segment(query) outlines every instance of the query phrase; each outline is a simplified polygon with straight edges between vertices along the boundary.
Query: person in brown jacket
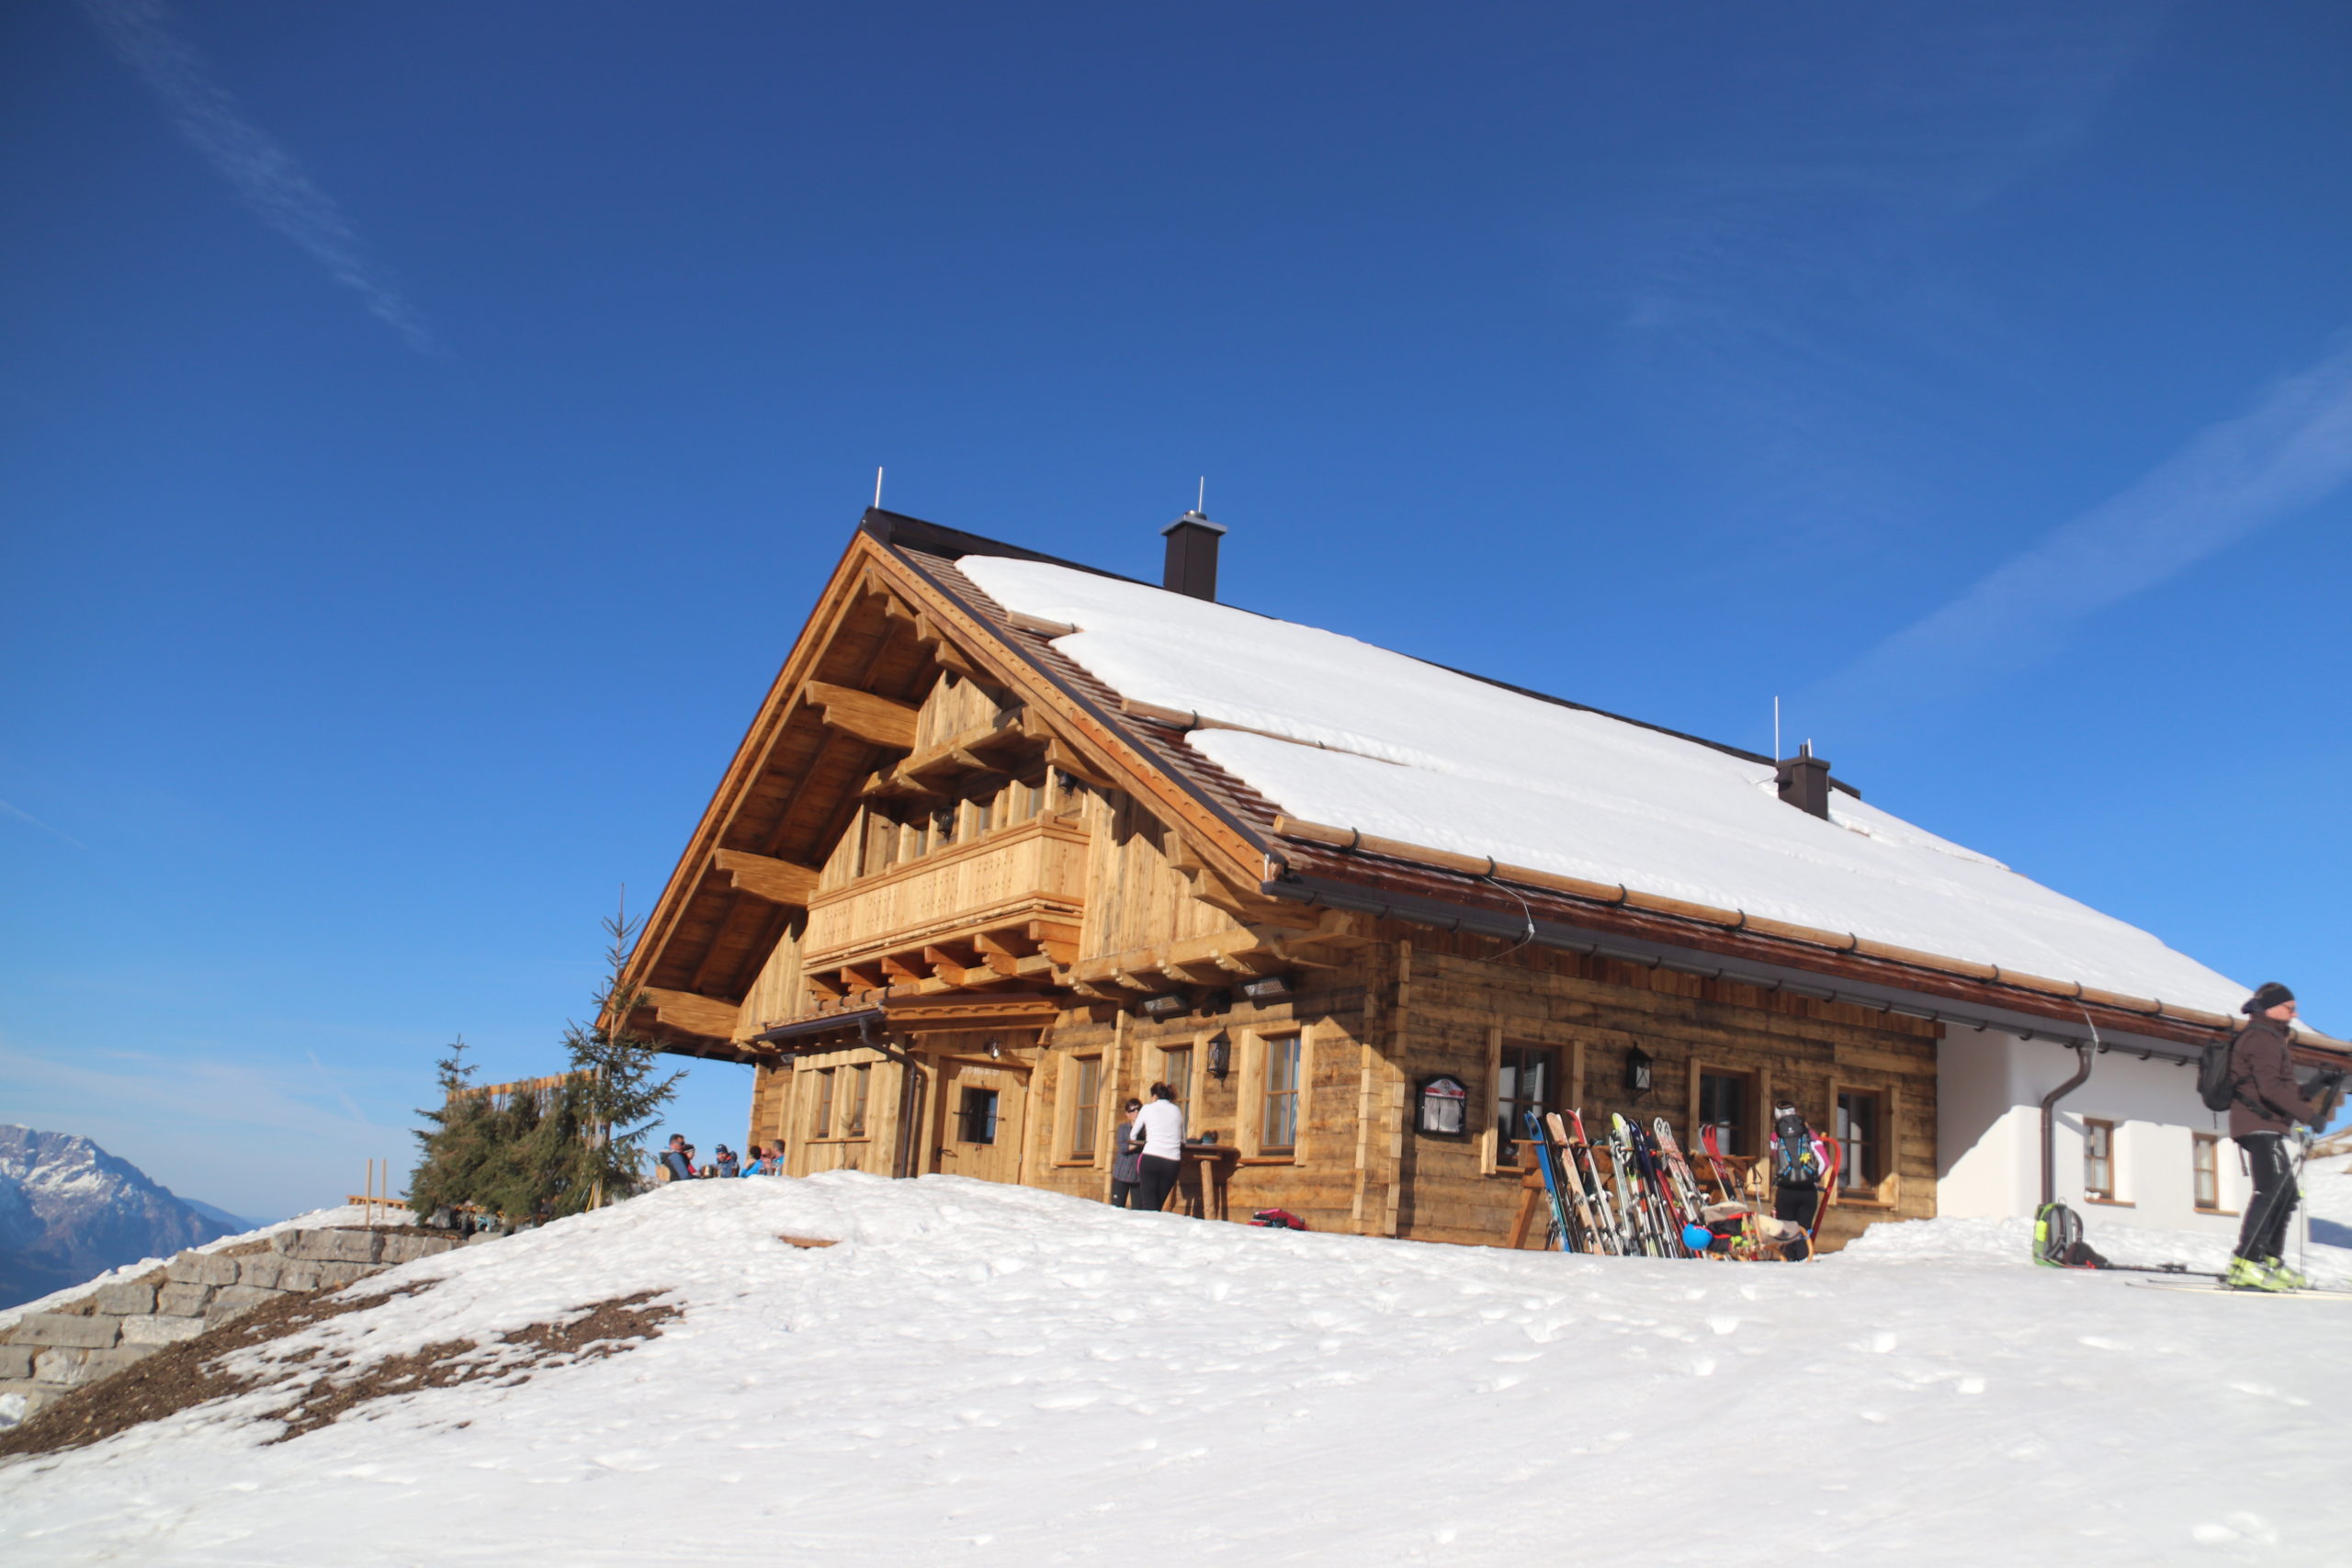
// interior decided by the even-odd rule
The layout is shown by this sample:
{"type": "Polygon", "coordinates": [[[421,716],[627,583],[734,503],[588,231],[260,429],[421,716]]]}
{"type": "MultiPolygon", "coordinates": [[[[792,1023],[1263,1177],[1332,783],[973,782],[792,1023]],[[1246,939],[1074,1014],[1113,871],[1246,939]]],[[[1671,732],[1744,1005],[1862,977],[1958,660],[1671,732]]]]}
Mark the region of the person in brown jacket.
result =
{"type": "Polygon", "coordinates": [[[2309,1281],[2283,1263],[2283,1240],[2300,1197],[2290,1171],[2287,1137],[2294,1124],[2317,1125],[2324,1112],[2303,1096],[2294,1072],[2288,1033],[2298,1010],[2292,992],[2281,983],[2265,983],[2241,1008],[2251,1019],[2233,1045],[2230,1132],[2246,1156],[2255,1187],[2225,1283],[2235,1289],[2302,1289],[2309,1281]]]}

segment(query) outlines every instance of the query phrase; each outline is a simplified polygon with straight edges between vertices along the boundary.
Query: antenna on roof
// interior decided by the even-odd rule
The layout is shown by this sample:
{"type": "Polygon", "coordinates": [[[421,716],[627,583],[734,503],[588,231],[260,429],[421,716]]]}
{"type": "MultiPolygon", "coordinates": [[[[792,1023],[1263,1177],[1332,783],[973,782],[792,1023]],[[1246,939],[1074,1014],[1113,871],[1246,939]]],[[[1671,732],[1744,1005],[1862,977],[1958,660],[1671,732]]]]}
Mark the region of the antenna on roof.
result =
{"type": "Polygon", "coordinates": [[[1781,743],[1781,702],[1776,694],[1773,699],[1773,756],[1776,761],[1780,759],[1781,743]]]}
{"type": "Polygon", "coordinates": [[[1199,484],[1194,513],[1205,515],[1204,506],[1205,479],[1203,475],[1199,480],[1199,484]]]}
{"type": "Polygon", "coordinates": [[[873,504],[877,511],[880,507],[882,497],[884,468],[877,465],[873,504]]]}

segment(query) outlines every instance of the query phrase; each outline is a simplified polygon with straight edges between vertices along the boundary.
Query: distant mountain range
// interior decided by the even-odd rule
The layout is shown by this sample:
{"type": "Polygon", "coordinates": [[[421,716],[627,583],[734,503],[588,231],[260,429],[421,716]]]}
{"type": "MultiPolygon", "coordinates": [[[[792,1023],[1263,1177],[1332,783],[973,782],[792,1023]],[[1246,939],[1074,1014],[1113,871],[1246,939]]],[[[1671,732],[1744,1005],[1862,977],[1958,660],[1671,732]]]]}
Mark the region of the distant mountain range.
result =
{"type": "Polygon", "coordinates": [[[212,1206],[179,1198],[126,1160],[111,1155],[85,1137],[0,1123],[0,1309],[79,1282],[116,1267],[255,1228],[254,1223],[212,1206]]]}

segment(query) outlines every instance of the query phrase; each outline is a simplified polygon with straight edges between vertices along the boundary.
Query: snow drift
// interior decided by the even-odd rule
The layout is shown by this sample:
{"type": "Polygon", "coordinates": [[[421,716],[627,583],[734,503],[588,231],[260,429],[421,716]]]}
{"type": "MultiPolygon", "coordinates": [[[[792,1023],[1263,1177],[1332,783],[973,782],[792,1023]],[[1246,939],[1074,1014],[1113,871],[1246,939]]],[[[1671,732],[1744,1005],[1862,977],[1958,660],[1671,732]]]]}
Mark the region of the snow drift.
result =
{"type": "MultiPolygon", "coordinates": [[[[282,1443],[287,1389],[263,1387],[74,1450],[0,1466],[0,1555],[17,1566],[123,1561],[261,1564],[775,1560],[885,1565],[1163,1562],[1521,1564],[1634,1551],[1647,1562],[1721,1564],[1871,1558],[1974,1565],[2020,1547],[2075,1564],[2327,1559],[2345,1537],[2337,1415],[2352,1392],[2352,1303],[2179,1294],[2030,1266],[2015,1223],[1932,1222],[1879,1227],[1849,1252],[1804,1267],[1587,1258],[1216,1225],[949,1177],[897,1182],[840,1171],[811,1179],[684,1183],[592,1215],[403,1267],[352,1289],[393,1296],[278,1340],[269,1357],[359,1368],[463,1338],[491,1348],[477,1379],[377,1399],[282,1443]],[[499,1362],[501,1337],[622,1297],[678,1308],[657,1337],[598,1359],[499,1362]],[[803,1249],[779,1235],[839,1240],[803,1249]]],[[[2314,1271],[2352,1277],[2352,1252],[2314,1247],[2314,1271]]],[[[2329,1175],[2323,1203],[2352,1219],[2351,1181],[2329,1175]]],[[[2130,1246],[2162,1252],[2173,1238],[2139,1232],[2130,1246]]]]}

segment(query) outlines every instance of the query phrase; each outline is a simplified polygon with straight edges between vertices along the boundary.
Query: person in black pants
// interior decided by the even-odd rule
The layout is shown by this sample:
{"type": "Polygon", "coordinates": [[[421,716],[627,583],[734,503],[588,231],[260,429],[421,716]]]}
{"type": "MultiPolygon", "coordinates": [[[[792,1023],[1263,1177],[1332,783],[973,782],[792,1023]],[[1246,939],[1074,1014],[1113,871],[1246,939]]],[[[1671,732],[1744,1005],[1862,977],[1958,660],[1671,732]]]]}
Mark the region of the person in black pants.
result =
{"type": "Polygon", "coordinates": [[[2302,1289],[2309,1281],[2283,1262],[2287,1227],[2301,1198],[2292,1177],[2287,1137],[2294,1124],[2319,1125],[2325,1113],[2303,1096],[2294,1073],[2288,1030],[2298,1010],[2294,996],[2285,985],[2266,982],[2243,1006],[2250,1020],[2232,1046],[2231,1134],[2245,1153],[2255,1185],[2225,1283],[2232,1288],[2278,1290],[2302,1289]]]}
{"type": "Polygon", "coordinates": [[[1153,1100],[1137,1113],[1132,1125],[1142,1145],[1136,1185],[1131,1206],[1142,1210],[1159,1211],[1179,1180],[1185,1117],[1181,1107],[1174,1103],[1172,1089],[1165,1083],[1154,1083],[1149,1090],[1153,1100]]]}
{"type": "Polygon", "coordinates": [[[1131,1098],[1125,1102],[1125,1120],[1115,1128],[1109,1201],[1113,1207],[1127,1207],[1137,1188],[1140,1173],[1141,1142],[1134,1122],[1142,1107],[1140,1100],[1131,1098]]]}

